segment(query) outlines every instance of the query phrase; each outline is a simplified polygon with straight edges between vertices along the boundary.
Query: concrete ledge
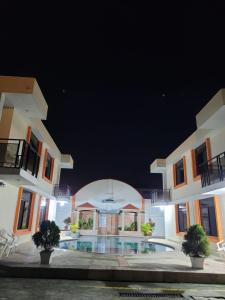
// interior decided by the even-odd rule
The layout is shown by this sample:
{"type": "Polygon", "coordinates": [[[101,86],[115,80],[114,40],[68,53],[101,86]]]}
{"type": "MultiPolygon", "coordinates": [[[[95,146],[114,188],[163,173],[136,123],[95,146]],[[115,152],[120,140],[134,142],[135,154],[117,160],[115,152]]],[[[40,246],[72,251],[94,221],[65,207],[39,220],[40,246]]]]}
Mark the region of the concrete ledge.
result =
{"type": "Polygon", "coordinates": [[[36,265],[24,266],[0,264],[0,277],[32,278],[64,279],[79,280],[89,280],[112,281],[116,281],[144,282],[167,283],[188,283],[211,284],[225,284],[225,274],[218,274],[194,272],[176,272],[160,271],[132,270],[124,268],[117,269],[113,268],[109,269],[101,269],[95,268],[91,269],[66,267],[61,266],[61,267],[44,266],[36,265]]]}

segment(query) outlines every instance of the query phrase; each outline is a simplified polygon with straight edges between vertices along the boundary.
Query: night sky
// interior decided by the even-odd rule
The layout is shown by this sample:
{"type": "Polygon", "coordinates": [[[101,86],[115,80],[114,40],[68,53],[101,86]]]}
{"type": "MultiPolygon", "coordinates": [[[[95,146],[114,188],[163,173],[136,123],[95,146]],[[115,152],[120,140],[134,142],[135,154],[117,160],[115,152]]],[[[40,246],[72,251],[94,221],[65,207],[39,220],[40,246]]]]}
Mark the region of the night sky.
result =
{"type": "Polygon", "coordinates": [[[225,83],[224,19],[225,13],[223,1],[213,1],[209,4],[199,1],[189,1],[188,5],[158,1],[154,6],[149,4],[157,1],[107,1],[61,1],[59,5],[52,1],[49,7],[38,2],[28,2],[23,7],[19,0],[16,4],[9,1],[1,5],[0,50],[0,75],[36,76],[49,107],[48,120],[44,122],[62,152],[71,153],[75,161],[75,169],[62,171],[61,182],[70,184],[74,191],[93,180],[109,178],[119,179],[139,188],[156,188],[161,186],[161,176],[149,174],[149,164],[156,158],[164,158],[195,130],[195,115],[225,83]],[[77,3],[73,6],[68,4],[73,2],[77,3]]]}

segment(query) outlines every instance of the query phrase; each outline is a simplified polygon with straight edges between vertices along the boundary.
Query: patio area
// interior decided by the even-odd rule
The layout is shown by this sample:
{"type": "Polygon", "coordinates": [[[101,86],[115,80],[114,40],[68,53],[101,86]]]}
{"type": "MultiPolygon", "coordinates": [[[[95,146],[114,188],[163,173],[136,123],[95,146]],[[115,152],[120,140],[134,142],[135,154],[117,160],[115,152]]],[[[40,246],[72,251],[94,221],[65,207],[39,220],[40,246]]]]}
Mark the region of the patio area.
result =
{"type": "MultiPolygon", "coordinates": [[[[174,251],[144,254],[140,254],[119,256],[114,254],[105,254],[89,253],[71,250],[55,249],[52,255],[52,261],[50,267],[51,268],[57,267],[62,268],[87,269],[118,270],[122,269],[131,270],[160,271],[179,272],[186,272],[220,274],[225,274],[225,255],[213,254],[205,260],[205,266],[204,270],[193,270],[191,267],[190,259],[180,251],[180,245],[177,243],[161,239],[152,239],[149,241],[165,244],[174,248],[174,251]]],[[[47,266],[40,265],[40,261],[39,250],[34,246],[32,242],[28,242],[18,246],[14,253],[10,254],[10,256],[0,259],[0,266],[13,266],[28,267],[30,266],[39,268],[47,266]]]]}

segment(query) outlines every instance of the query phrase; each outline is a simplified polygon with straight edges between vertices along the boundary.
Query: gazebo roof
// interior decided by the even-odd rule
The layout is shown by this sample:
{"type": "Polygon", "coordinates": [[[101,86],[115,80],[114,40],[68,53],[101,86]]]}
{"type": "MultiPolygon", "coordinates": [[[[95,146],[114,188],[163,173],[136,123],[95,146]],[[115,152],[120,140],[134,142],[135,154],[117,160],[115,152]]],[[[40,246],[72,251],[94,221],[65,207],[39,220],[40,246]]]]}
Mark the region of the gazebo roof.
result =
{"type": "Polygon", "coordinates": [[[138,208],[131,204],[127,204],[127,205],[122,208],[125,209],[133,209],[138,210],[138,208]]]}
{"type": "Polygon", "coordinates": [[[78,206],[80,208],[97,208],[88,202],[86,202],[78,206]]]}

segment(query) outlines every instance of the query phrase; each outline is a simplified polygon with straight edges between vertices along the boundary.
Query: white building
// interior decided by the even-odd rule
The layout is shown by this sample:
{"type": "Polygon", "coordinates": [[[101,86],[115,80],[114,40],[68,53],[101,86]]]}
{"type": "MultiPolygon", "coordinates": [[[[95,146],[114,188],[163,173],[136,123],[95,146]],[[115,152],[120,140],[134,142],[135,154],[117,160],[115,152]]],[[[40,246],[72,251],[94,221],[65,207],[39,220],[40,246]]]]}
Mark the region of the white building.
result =
{"type": "Polygon", "coordinates": [[[197,130],[165,159],[157,159],[150,165],[151,173],[162,173],[163,177],[163,187],[170,190],[171,197],[171,201],[170,205],[165,206],[165,237],[169,239],[178,240],[182,239],[185,232],[188,226],[194,224],[201,224],[205,230],[213,246],[217,242],[225,239],[225,90],[221,89],[210,101],[196,116],[197,130]]]}
{"type": "Polygon", "coordinates": [[[38,228],[41,221],[47,219],[55,219],[56,201],[55,186],[59,184],[61,168],[73,169],[73,160],[70,155],[61,153],[47,130],[41,120],[46,120],[48,107],[36,80],[31,78],[0,76],[0,229],[3,228],[10,233],[14,233],[18,238],[19,242],[30,240],[32,235],[38,228]]]}

